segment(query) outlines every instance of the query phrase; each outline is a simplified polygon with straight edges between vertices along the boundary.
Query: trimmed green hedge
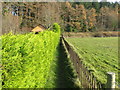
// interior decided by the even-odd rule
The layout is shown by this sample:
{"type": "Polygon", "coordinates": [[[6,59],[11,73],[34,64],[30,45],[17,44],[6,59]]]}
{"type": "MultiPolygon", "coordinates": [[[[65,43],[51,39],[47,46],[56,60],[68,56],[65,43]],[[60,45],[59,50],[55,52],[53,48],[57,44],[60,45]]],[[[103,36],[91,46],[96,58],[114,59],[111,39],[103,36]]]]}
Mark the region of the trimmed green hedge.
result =
{"type": "Polygon", "coordinates": [[[3,88],[44,88],[50,71],[50,68],[52,64],[51,62],[53,61],[54,57],[54,53],[56,52],[56,48],[59,42],[60,36],[60,27],[58,24],[54,24],[55,27],[58,27],[53,30],[54,31],[45,31],[38,33],[40,34],[35,34],[31,33],[23,35],[14,35],[10,33],[2,36],[2,65],[3,69],[2,72],[3,88]]]}

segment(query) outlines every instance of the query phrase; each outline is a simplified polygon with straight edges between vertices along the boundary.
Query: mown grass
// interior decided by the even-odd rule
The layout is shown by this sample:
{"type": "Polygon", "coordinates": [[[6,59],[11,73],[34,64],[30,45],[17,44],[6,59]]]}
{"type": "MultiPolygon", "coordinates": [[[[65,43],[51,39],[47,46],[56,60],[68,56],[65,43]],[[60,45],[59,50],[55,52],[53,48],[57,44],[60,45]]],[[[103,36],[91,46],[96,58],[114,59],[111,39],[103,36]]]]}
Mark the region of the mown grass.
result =
{"type": "Polygon", "coordinates": [[[116,37],[109,37],[105,38],[67,38],[68,42],[69,42],[74,45],[74,46],[80,55],[83,61],[88,68],[88,70],[89,70],[93,73],[96,78],[104,84],[106,83],[107,79],[107,72],[115,72],[116,76],[116,82],[117,80],[120,84],[120,80],[118,78],[118,70],[120,70],[120,67],[118,67],[118,38],[116,37]]]}

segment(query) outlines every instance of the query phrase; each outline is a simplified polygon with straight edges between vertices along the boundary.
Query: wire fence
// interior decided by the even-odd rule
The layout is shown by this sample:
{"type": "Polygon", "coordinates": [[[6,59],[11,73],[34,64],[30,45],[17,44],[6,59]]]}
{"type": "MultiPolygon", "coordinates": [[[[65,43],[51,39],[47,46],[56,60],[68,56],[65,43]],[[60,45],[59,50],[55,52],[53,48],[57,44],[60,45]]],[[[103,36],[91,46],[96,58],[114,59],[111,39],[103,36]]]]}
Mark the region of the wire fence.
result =
{"type": "Polygon", "coordinates": [[[73,64],[75,70],[80,81],[83,88],[89,88],[93,90],[97,88],[97,90],[103,90],[104,86],[104,85],[99,82],[94,76],[87,68],[83,63],[81,59],[80,59],[78,55],[74,50],[68,43],[63,36],[61,37],[64,43],[65,47],[67,50],[71,60],[73,64]]]}

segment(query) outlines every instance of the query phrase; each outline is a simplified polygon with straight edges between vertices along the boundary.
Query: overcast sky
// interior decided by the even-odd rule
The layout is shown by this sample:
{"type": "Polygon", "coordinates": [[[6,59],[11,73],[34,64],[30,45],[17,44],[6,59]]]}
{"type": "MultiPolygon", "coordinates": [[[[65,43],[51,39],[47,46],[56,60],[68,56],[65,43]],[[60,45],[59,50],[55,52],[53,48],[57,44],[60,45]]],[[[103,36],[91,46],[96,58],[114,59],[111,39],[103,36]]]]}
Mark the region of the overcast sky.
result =
{"type": "MultiPolygon", "coordinates": [[[[115,1],[120,2],[120,0],[108,0],[106,1],[113,2],[117,2],[115,1]]],[[[97,1],[102,1],[100,0],[99,0],[97,1]]]]}
{"type": "Polygon", "coordinates": [[[115,1],[119,2],[120,0],[106,0],[112,2],[117,2],[115,1]]]}

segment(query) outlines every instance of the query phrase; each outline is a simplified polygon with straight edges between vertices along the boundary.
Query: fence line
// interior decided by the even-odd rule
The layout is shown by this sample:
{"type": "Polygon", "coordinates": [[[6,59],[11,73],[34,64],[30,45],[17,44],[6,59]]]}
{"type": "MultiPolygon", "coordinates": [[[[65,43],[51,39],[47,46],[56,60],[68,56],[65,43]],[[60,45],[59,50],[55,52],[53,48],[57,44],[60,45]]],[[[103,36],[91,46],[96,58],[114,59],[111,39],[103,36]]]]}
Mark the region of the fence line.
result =
{"type": "Polygon", "coordinates": [[[78,55],[74,50],[68,43],[63,36],[61,37],[65,46],[65,48],[66,48],[72,62],[75,70],[77,74],[77,78],[78,77],[80,81],[82,86],[84,87],[82,88],[91,88],[93,90],[96,88],[98,89],[96,90],[102,90],[104,87],[101,83],[97,81],[97,80],[94,76],[87,68],[82,62],[82,61],[79,57],[78,55]]]}

